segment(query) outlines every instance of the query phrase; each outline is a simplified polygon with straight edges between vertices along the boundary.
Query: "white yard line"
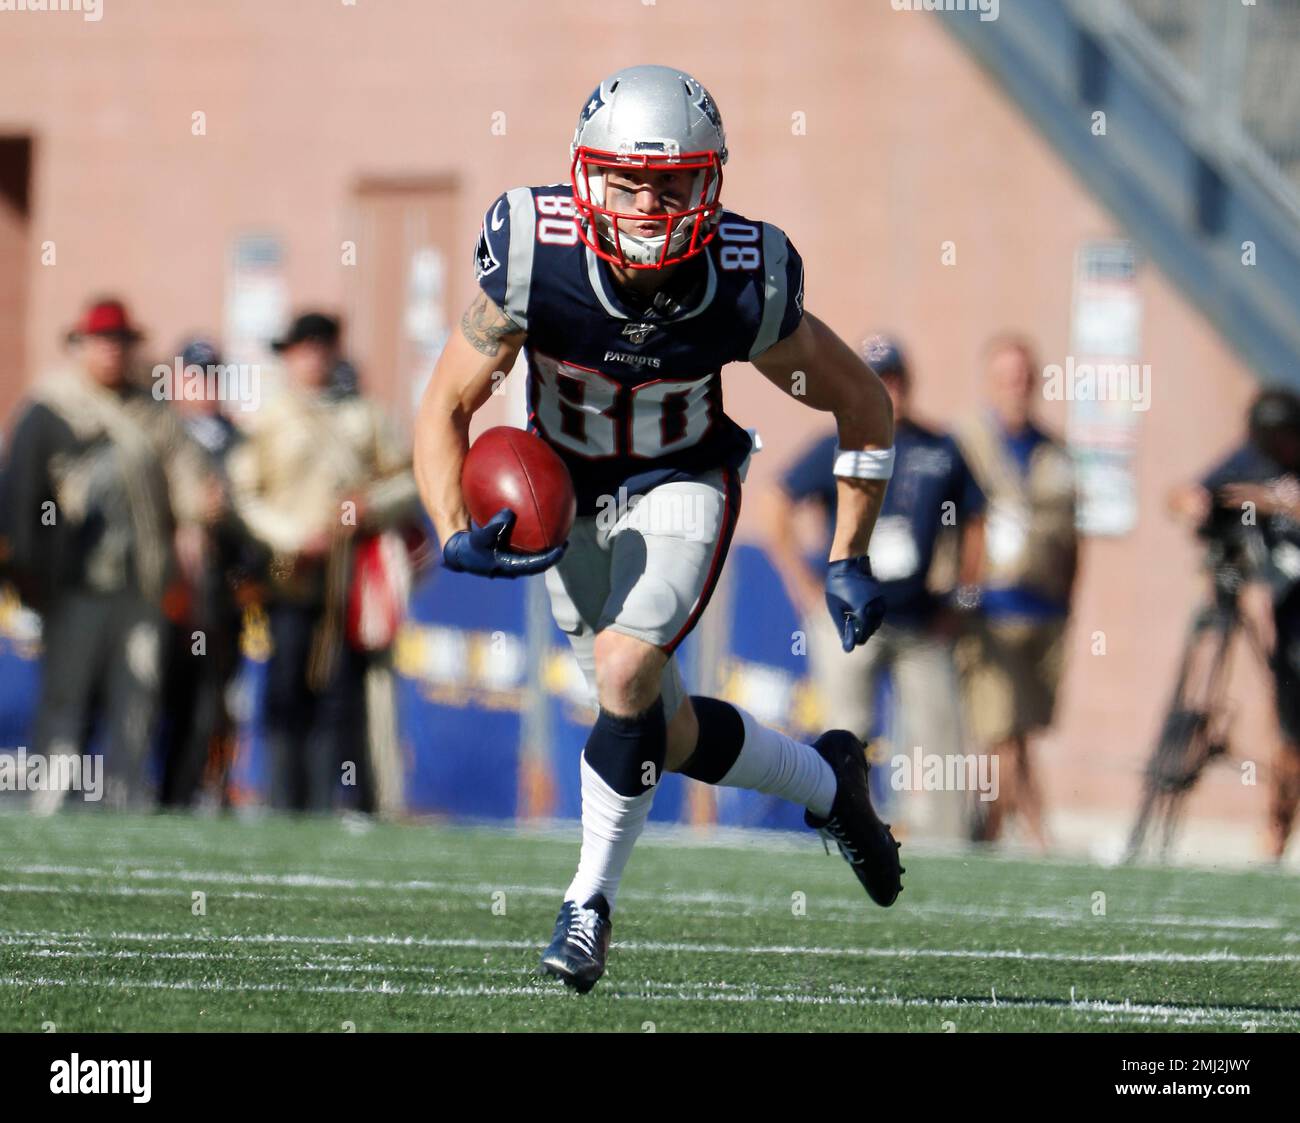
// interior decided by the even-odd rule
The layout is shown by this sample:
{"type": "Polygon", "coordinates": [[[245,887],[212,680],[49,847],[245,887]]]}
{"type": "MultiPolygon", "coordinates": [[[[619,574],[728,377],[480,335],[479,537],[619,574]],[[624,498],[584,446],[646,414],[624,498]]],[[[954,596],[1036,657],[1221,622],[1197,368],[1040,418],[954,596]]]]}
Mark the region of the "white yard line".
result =
{"type": "MultiPolygon", "coordinates": [[[[904,947],[850,947],[714,943],[630,940],[614,942],[615,948],[653,953],[807,956],[876,959],[957,959],[1031,961],[1087,964],[1204,963],[1242,964],[1251,963],[1300,963],[1300,954],[1242,954],[1225,950],[1195,953],[1156,951],[1119,953],[1026,951],[1018,949],[947,949],[904,947]]],[[[231,944],[333,946],[366,945],[397,947],[455,948],[494,950],[536,950],[540,945],[538,940],[512,940],[465,937],[323,936],[268,933],[252,935],[191,932],[161,932],[63,933],[48,931],[0,933],[0,945],[36,945],[74,943],[189,941],[231,944]]]]}
{"type": "MultiPolygon", "coordinates": [[[[385,842],[394,861],[464,860],[464,849],[480,838],[492,842],[535,841],[576,846],[582,834],[576,820],[505,821],[493,820],[428,821],[423,823],[373,824],[373,829],[387,832],[385,842]],[[453,836],[451,846],[444,842],[445,835],[453,836]]],[[[213,837],[201,830],[192,831],[179,815],[168,820],[116,817],[120,825],[113,838],[102,838],[101,815],[68,814],[54,822],[52,842],[74,854],[86,839],[102,854],[120,853],[137,860],[148,850],[162,859],[174,857],[182,846],[202,857],[211,853],[213,837]]],[[[680,824],[649,822],[637,846],[662,851],[716,851],[777,857],[806,855],[816,842],[804,831],[714,825],[704,830],[680,824]]],[[[1020,867],[1030,873],[1065,871],[1103,875],[1114,867],[1082,848],[1072,852],[1041,855],[1027,848],[1008,846],[1001,851],[980,856],[980,861],[1020,867]]],[[[197,821],[232,827],[221,835],[222,845],[239,848],[234,858],[256,860],[270,856],[258,827],[293,827],[287,819],[263,810],[223,823],[215,817],[197,821]],[[242,835],[237,828],[255,828],[242,835]]],[[[1145,871],[1209,874],[1258,872],[1262,865],[1256,858],[1226,861],[1219,850],[1209,857],[1179,853],[1170,864],[1140,863],[1132,868],[1145,871]]],[[[905,842],[906,852],[918,859],[959,860],[972,856],[964,844],[914,839],[905,842]]],[[[313,834],[313,846],[323,858],[350,858],[348,827],[340,822],[335,832],[313,834]]],[[[48,825],[16,809],[0,809],[0,827],[13,820],[25,839],[31,835],[31,824],[38,828],[48,825]]],[[[1282,873],[1300,873],[1300,856],[1292,855],[1282,873]]]]}
{"type": "MultiPolygon", "coordinates": [[[[1200,923],[1188,918],[1125,917],[1109,919],[1109,925],[1144,928],[1163,924],[1179,929],[1168,934],[1170,939],[1194,942],[1243,940],[1250,938],[1252,932],[1276,932],[1280,923],[1247,921],[1243,918],[1200,923]]],[[[167,888],[153,886],[45,885],[0,882],[0,894],[64,894],[94,897],[117,897],[188,898],[196,883],[167,888]]],[[[1041,922],[1055,929],[1078,929],[1088,924],[1099,925],[1107,922],[1079,914],[1030,909],[968,910],[976,918],[991,921],[1041,922]]],[[[374,904],[374,897],[299,892],[283,893],[231,889],[209,894],[218,899],[269,902],[313,902],[329,904],[374,904]]],[[[786,910],[785,898],[770,900],[755,899],[751,906],[705,907],[692,903],[691,918],[733,921],[742,918],[784,918],[786,910]]],[[[808,915],[822,921],[853,923],[879,919],[864,913],[864,904],[836,906],[815,902],[808,915]]],[[[449,887],[445,895],[480,897],[483,911],[491,904],[487,886],[449,887]]],[[[446,901],[420,902],[419,909],[426,911],[451,912],[464,909],[465,905],[446,901]]],[[[949,916],[961,910],[923,907],[909,909],[909,916],[949,916]]],[[[1281,943],[1300,943],[1300,932],[1286,932],[1279,937],[1281,943]]],[[[662,901],[671,899],[671,894],[645,894],[662,901]]],[[[553,897],[555,892],[548,890],[544,895],[553,897]]],[[[887,919],[897,921],[897,913],[887,919]]]]}
{"type": "MultiPolygon", "coordinates": [[[[0,882],[0,893],[63,894],[96,897],[141,897],[188,898],[195,887],[193,884],[170,887],[108,885],[41,885],[20,882],[8,883],[0,882]]],[[[243,890],[220,891],[219,897],[224,900],[286,901],[373,904],[375,898],[362,896],[343,896],[338,894],[280,893],[243,890]]]]}
{"type": "MultiPolygon", "coordinates": [[[[319,888],[360,891],[431,892],[490,898],[493,893],[556,898],[558,886],[459,881],[359,879],[310,874],[262,874],[180,868],[165,870],[144,868],[31,864],[14,864],[0,869],[24,875],[81,876],[148,881],[178,881],[186,892],[195,889],[195,882],[226,885],[261,885],[292,888],[319,888]]],[[[1100,922],[1091,914],[1089,903],[1081,898],[1078,910],[1056,908],[931,905],[908,905],[908,915],[949,917],[960,916],[992,920],[1035,920],[1068,925],[1100,922]]],[[[1136,914],[1108,916],[1100,923],[1125,925],[1253,930],[1293,929],[1295,925],[1283,918],[1222,916],[1216,917],[1136,914]]],[[[687,905],[732,905],[757,911],[788,907],[788,898],[781,894],[766,897],[711,891],[693,893],[626,889],[621,892],[621,898],[687,905]]],[[[838,911],[864,921],[878,918],[866,910],[859,898],[812,893],[810,905],[812,911],[838,911]]]]}
{"type": "MultiPolygon", "coordinates": [[[[709,989],[707,984],[697,991],[656,988],[657,994],[609,985],[604,993],[621,1001],[688,1002],[831,1006],[870,1008],[925,1008],[948,1012],[1000,1010],[1039,1010],[1125,1020],[1173,1022],[1187,1024],[1293,1025],[1300,1018],[1278,1017],[1247,1008],[1192,1007],[1109,1001],[984,1000],[885,996],[874,997],[840,993],[816,994],[793,990],[770,992],[724,988],[709,989]]],[[[341,994],[428,998],[556,997],[560,992],[555,984],[451,986],[396,986],[388,984],[295,986],[281,983],[246,983],[205,980],[140,980],[104,978],[93,981],[93,987],[110,989],[245,993],[341,994]]],[[[87,986],[84,981],[35,976],[26,979],[0,978],[0,985],[33,988],[87,986]]]]}

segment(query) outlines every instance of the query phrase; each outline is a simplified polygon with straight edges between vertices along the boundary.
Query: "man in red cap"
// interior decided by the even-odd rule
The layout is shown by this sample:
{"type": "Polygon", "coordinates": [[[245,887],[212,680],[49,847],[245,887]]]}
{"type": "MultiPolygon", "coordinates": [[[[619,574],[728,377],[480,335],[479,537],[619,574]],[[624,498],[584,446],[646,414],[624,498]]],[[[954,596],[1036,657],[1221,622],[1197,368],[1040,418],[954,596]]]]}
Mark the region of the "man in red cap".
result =
{"type": "MultiPolygon", "coordinates": [[[[85,755],[93,735],[106,752],[109,801],[139,803],[144,799],[143,768],[157,713],[160,633],[164,594],[173,575],[175,527],[202,518],[204,475],[200,460],[168,409],[128,376],[132,348],[142,337],[120,300],[104,299],[91,304],[68,335],[70,362],[38,382],[16,425],[0,490],[10,567],[23,599],[43,616],[44,665],[32,752],[48,760],[85,755]]],[[[68,793],[54,788],[37,793],[35,806],[53,810],[68,793]]]]}

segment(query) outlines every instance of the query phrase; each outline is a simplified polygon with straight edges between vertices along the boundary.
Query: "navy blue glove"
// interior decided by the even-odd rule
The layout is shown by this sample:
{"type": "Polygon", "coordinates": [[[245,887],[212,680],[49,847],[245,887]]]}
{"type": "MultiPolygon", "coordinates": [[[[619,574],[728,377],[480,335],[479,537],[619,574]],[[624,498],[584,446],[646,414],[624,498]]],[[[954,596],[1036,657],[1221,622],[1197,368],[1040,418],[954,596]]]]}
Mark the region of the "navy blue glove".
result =
{"type": "Polygon", "coordinates": [[[856,558],[844,559],[830,563],[826,578],[826,601],[845,652],[851,652],[855,646],[863,644],[880,627],[885,615],[885,601],[880,583],[873,577],[868,557],[864,555],[856,558]]]}
{"type": "Polygon", "coordinates": [[[491,578],[500,577],[512,578],[539,573],[553,566],[565,552],[567,542],[540,554],[523,554],[509,550],[508,541],[516,519],[515,513],[505,507],[481,527],[471,522],[471,530],[454,533],[443,546],[443,564],[451,571],[471,573],[491,578]]]}

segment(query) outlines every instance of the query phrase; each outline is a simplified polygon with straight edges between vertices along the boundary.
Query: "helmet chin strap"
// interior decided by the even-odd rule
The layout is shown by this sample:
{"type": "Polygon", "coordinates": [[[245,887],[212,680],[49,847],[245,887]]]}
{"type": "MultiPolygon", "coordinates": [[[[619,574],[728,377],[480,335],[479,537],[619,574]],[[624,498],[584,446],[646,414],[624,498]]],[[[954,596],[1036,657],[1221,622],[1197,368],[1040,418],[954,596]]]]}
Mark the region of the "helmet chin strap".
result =
{"type": "MultiPolygon", "coordinates": [[[[666,235],[643,237],[619,230],[618,239],[624,258],[635,264],[652,264],[664,256],[663,245],[666,235]]],[[[607,236],[612,243],[613,236],[607,236]]]]}

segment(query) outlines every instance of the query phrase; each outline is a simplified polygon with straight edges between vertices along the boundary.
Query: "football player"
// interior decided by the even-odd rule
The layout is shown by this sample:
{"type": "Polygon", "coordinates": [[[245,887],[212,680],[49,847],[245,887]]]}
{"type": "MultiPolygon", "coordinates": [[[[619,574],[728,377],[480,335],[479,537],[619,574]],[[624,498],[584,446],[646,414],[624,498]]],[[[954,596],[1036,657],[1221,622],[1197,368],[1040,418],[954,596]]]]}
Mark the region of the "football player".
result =
{"type": "Polygon", "coordinates": [[[873,901],[888,907],[902,890],[897,843],[871,807],[863,745],[848,731],[830,730],[810,746],[793,740],[722,700],[687,696],[672,653],[696,624],[715,587],[735,528],[752,438],[723,411],[721,368],[746,360],[797,401],[835,415],[838,514],[826,582],[826,601],[845,652],[865,642],[881,623],[885,606],[866,549],[893,465],[891,407],[882,384],[855,352],[803,307],[803,263],[781,229],[722,208],[720,194],[727,149],[721,116],[709,93],[691,76],[670,67],[636,65],[605,79],[582,106],[571,149],[570,183],[509,189],[487,209],[476,250],[478,292],[441,356],[420,407],[415,439],[418,482],[451,570],[508,578],[545,571],[554,618],[570,640],[600,708],[581,757],[582,846],[542,967],[583,993],[604,973],[617,887],[665,768],[707,783],[772,793],[806,807],[806,822],[834,842],[873,901]],[[527,358],[529,429],[551,445],[568,466],[576,490],[578,518],[566,544],[538,556],[509,549],[514,513],[504,509],[482,526],[471,523],[459,484],[472,418],[522,350],[527,358]]]}

